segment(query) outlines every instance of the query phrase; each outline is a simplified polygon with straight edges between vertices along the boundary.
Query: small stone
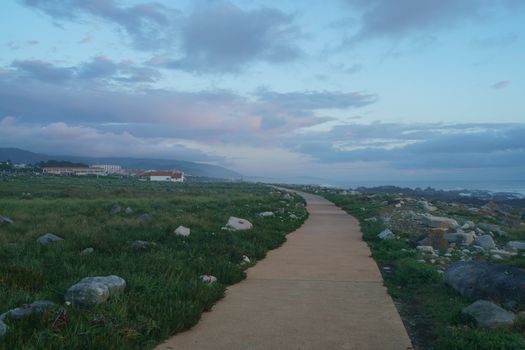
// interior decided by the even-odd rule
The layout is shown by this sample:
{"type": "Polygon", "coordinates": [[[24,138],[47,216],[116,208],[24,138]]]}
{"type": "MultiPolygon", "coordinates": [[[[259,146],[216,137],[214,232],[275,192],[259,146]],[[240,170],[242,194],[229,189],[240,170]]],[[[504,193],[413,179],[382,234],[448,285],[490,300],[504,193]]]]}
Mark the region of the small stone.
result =
{"type": "Polygon", "coordinates": [[[497,328],[508,328],[512,327],[516,316],[513,313],[509,312],[489,301],[483,300],[479,300],[462,310],[462,313],[473,317],[481,327],[490,329],[497,328]]]}
{"type": "Polygon", "coordinates": [[[243,255],[242,260],[243,262],[249,264],[251,262],[249,258],[245,255],[243,255]]]}
{"type": "Polygon", "coordinates": [[[432,246],[417,246],[416,249],[421,252],[428,253],[434,253],[434,250],[432,246]]]}
{"type": "Polygon", "coordinates": [[[60,237],[55,235],[52,233],[46,233],[38,238],[37,241],[39,243],[43,245],[47,245],[57,241],[61,241],[64,239],[60,237]]]}
{"type": "Polygon", "coordinates": [[[182,226],[177,227],[174,232],[176,234],[174,235],[186,237],[190,235],[190,229],[181,225],[182,226]]]}
{"type": "Polygon", "coordinates": [[[13,224],[14,222],[14,221],[10,219],[10,218],[6,216],[0,215],[0,223],[13,224]]]}
{"type": "Polygon", "coordinates": [[[276,215],[272,212],[270,211],[264,211],[266,212],[262,212],[258,214],[258,216],[266,218],[264,217],[272,217],[276,215]]]}
{"type": "Polygon", "coordinates": [[[120,212],[121,211],[121,207],[119,205],[115,204],[111,207],[110,212],[110,214],[116,214],[120,212]]]}
{"type": "Polygon", "coordinates": [[[294,214],[293,213],[288,216],[292,219],[298,219],[298,217],[294,214]]]}
{"type": "Polygon", "coordinates": [[[385,240],[389,239],[393,239],[395,238],[395,234],[390,230],[389,229],[385,229],[376,236],[379,238],[385,240]]]}
{"type": "Polygon", "coordinates": [[[127,214],[129,214],[133,213],[133,209],[129,207],[128,206],[125,210],[126,215],[127,214]]]}
{"type": "Polygon", "coordinates": [[[525,241],[509,241],[506,246],[508,249],[519,251],[517,252],[525,251],[525,241]]]}
{"type": "Polygon", "coordinates": [[[203,283],[208,284],[212,284],[217,282],[217,278],[216,277],[211,275],[205,274],[206,275],[201,275],[200,277],[203,283]]]}
{"type": "Polygon", "coordinates": [[[140,221],[145,222],[151,221],[152,219],[151,215],[146,213],[145,214],[141,214],[137,219],[140,221]]]}
{"type": "Polygon", "coordinates": [[[135,240],[137,241],[133,241],[131,245],[131,248],[138,251],[143,250],[145,250],[151,245],[150,242],[145,241],[141,240],[135,240]]]}
{"type": "Polygon", "coordinates": [[[94,248],[90,247],[83,249],[80,253],[81,256],[84,256],[92,254],[95,251],[94,248]]]}

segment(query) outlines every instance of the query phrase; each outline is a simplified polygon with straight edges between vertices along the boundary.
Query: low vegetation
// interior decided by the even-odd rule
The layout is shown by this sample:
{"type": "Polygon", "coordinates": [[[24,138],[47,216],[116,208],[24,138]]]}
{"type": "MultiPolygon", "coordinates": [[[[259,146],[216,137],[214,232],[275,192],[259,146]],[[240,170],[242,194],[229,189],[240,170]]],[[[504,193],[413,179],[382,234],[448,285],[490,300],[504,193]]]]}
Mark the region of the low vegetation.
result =
{"type": "Polygon", "coordinates": [[[245,269],[285,241],[285,235],[298,227],[307,216],[300,197],[283,198],[282,194],[262,185],[241,183],[212,183],[168,184],[141,182],[127,179],[62,177],[0,177],[0,214],[14,220],[13,224],[0,224],[0,313],[37,300],[51,300],[57,304],[43,312],[21,320],[5,320],[9,330],[0,342],[1,349],[148,349],[174,333],[190,328],[224,293],[226,286],[241,281],[245,276],[245,269]],[[126,280],[127,288],[124,294],[109,298],[107,303],[88,308],[64,305],[64,292],[85,276],[118,275],[126,280]],[[222,229],[231,215],[253,222],[254,228],[247,231],[229,231],[222,229]],[[45,246],[35,241],[47,231],[65,239],[45,246]],[[173,232],[180,224],[192,229],[189,237],[176,236],[173,232]],[[218,283],[204,284],[198,277],[204,273],[218,277],[218,283]],[[135,250],[130,245],[137,240],[152,242],[143,250],[135,250]],[[79,252],[88,247],[94,247],[94,253],[83,256],[79,252]],[[271,210],[276,216],[263,218],[257,214],[271,210]],[[251,259],[249,265],[243,262],[244,254],[251,259]]]}
{"type": "MultiPolygon", "coordinates": [[[[470,320],[461,315],[461,311],[473,301],[465,299],[444,283],[440,273],[431,265],[421,262],[418,254],[409,243],[413,237],[402,230],[393,231],[399,239],[391,240],[381,240],[376,235],[385,228],[381,220],[369,220],[373,217],[379,218],[385,202],[389,200],[388,196],[342,195],[327,191],[323,195],[352,215],[359,219],[364,239],[369,245],[373,257],[379,265],[389,294],[394,298],[413,341],[417,349],[456,350],[468,350],[525,349],[524,326],[518,322],[512,330],[487,330],[479,328],[470,320]]],[[[503,263],[522,266],[523,257],[517,257],[503,263]]],[[[523,238],[522,232],[518,236],[523,238]]]]}

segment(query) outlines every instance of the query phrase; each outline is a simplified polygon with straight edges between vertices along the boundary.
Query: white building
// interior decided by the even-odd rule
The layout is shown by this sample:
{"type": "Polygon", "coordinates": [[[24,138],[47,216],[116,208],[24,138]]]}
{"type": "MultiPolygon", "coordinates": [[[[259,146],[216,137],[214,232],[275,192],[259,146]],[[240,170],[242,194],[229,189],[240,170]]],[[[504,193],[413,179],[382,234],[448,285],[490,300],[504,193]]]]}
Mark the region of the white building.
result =
{"type": "Polygon", "coordinates": [[[108,174],[119,174],[123,173],[123,171],[122,167],[118,165],[113,165],[104,164],[100,165],[93,165],[89,167],[95,168],[99,168],[104,169],[104,171],[108,174]]]}
{"type": "Polygon", "coordinates": [[[149,178],[150,181],[155,181],[178,182],[184,182],[184,173],[179,171],[151,171],[141,174],[142,178],[143,177],[149,178]]]}

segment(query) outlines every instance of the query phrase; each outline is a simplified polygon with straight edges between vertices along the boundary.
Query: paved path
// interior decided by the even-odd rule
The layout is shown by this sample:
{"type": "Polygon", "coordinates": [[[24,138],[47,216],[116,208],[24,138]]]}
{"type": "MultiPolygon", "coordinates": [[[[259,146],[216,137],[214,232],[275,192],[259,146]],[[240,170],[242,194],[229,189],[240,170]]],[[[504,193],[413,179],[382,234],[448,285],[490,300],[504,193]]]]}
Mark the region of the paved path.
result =
{"type": "Polygon", "coordinates": [[[307,201],[310,216],[302,227],[287,236],[287,242],[281,247],[268,253],[267,257],[249,270],[247,280],[228,288],[225,297],[214,306],[211,312],[205,313],[199,323],[190,330],[174,336],[156,349],[258,350],[305,349],[348,349],[363,350],[412,349],[411,343],[391,298],[387,294],[382,284],[382,278],[366,244],[362,240],[357,220],[319,196],[301,193],[307,201]]]}

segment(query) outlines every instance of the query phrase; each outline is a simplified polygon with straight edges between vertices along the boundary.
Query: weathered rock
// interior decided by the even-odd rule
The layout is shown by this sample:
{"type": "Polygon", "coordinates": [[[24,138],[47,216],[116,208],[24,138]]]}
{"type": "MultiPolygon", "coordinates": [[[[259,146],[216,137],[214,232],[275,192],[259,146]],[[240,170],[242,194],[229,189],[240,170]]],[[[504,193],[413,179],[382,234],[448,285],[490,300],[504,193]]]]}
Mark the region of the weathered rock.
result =
{"type": "Polygon", "coordinates": [[[465,222],[463,226],[461,228],[464,230],[470,229],[474,229],[476,225],[475,224],[475,223],[471,221],[466,221],[468,222],[465,222]]]}
{"type": "Polygon", "coordinates": [[[10,219],[10,218],[6,216],[0,215],[0,223],[13,224],[14,222],[14,221],[10,219]]]}
{"type": "Polygon", "coordinates": [[[269,211],[264,211],[266,212],[262,212],[258,214],[258,216],[263,217],[272,217],[276,215],[273,212],[269,211]]]}
{"type": "Polygon", "coordinates": [[[250,263],[250,259],[245,255],[243,255],[242,260],[243,262],[248,264],[250,263]]]}
{"type": "Polygon", "coordinates": [[[127,214],[131,214],[133,213],[133,209],[129,207],[128,206],[125,210],[126,215],[127,214]]]}
{"type": "Polygon", "coordinates": [[[235,217],[231,216],[233,217],[230,217],[226,225],[227,228],[234,230],[248,230],[252,228],[253,227],[252,223],[251,223],[247,220],[235,217]]]}
{"type": "Polygon", "coordinates": [[[459,227],[459,225],[456,220],[450,218],[444,217],[440,217],[429,215],[428,214],[423,216],[423,219],[428,226],[436,228],[446,228],[455,229],[459,227]]]}
{"type": "Polygon", "coordinates": [[[210,284],[216,283],[217,282],[217,278],[216,277],[211,275],[205,274],[206,275],[201,275],[200,277],[203,283],[210,284]]]}
{"type": "Polygon", "coordinates": [[[509,259],[517,255],[517,253],[505,250],[497,249],[492,249],[491,248],[490,253],[492,256],[497,255],[504,259],[509,259]]]}
{"type": "Polygon", "coordinates": [[[468,262],[458,262],[449,266],[445,274],[445,282],[451,286],[463,296],[474,299],[490,299],[498,302],[511,309],[525,306],[525,270],[519,268],[502,265],[470,261],[468,262]]]}
{"type": "Polygon", "coordinates": [[[16,319],[21,319],[29,316],[35,313],[38,313],[55,304],[53,302],[45,300],[40,300],[34,302],[30,304],[26,304],[16,308],[10,310],[1,315],[0,316],[0,321],[4,321],[6,317],[7,318],[16,319]]]}
{"type": "Polygon", "coordinates": [[[510,241],[508,243],[507,241],[506,247],[510,250],[520,251],[519,252],[525,251],[525,241],[510,241]]]}
{"type": "Polygon", "coordinates": [[[116,214],[120,212],[121,211],[121,207],[119,205],[115,204],[111,207],[110,212],[110,214],[116,214]]]}
{"type": "Polygon", "coordinates": [[[131,247],[132,249],[140,251],[141,250],[147,250],[152,244],[153,243],[141,240],[136,240],[131,243],[131,247]]]}
{"type": "Polygon", "coordinates": [[[152,220],[152,216],[150,214],[144,213],[146,214],[142,214],[137,218],[139,221],[146,222],[147,222],[152,220]]]}
{"type": "Polygon", "coordinates": [[[507,236],[507,233],[501,229],[498,225],[487,224],[483,223],[479,223],[475,226],[478,228],[486,232],[491,232],[499,236],[503,237],[507,236]]]}
{"type": "Polygon", "coordinates": [[[496,246],[494,242],[494,241],[490,235],[483,235],[476,237],[476,238],[473,243],[473,244],[481,247],[485,249],[486,250],[490,249],[494,249],[496,246]]]}
{"type": "Polygon", "coordinates": [[[64,239],[52,233],[46,233],[38,238],[37,241],[39,243],[43,245],[47,245],[57,241],[61,241],[64,239]]]}
{"type": "Polygon", "coordinates": [[[469,245],[473,243],[476,237],[475,233],[472,231],[473,232],[464,233],[466,232],[449,233],[445,234],[444,237],[449,243],[455,243],[460,244],[469,245]]]}
{"type": "Polygon", "coordinates": [[[437,210],[437,207],[431,205],[426,201],[419,201],[418,203],[419,207],[425,211],[429,212],[433,212],[437,210]]]}
{"type": "Polygon", "coordinates": [[[112,295],[123,292],[126,286],[125,280],[120,277],[112,275],[113,276],[88,277],[83,279],[69,288],[65,296],[65,301],[74,305],[85,306],[91,306],[103,303],[112,295]]]}
{"type": "Polygon", "coordinates": [[[473,317],[481,328],[507,328],[512,326],[516,317],[513,313],[502,308],[489,301],[483,300],[478,300],[461,311],[462,313],[473,317]]]}
{"type": "Polygon", "coordinates": [[[186,237],[190,235],[190,229],[181,225],[182,226],[177,227],[174,232],[176,234],[174,235],[186,237]]]}
{"type": "Polygon", "coordinates": [[[384,240],[387,239],[393,239],[395,238],[395,234],[390,230],[389,229],[385,229],[377,235],[377,237],[384,240]]]}
{"type": "Polygon", "coordinates": [[[433,247],[431,246],[417,246],[416,249],[421,252],[429,253],[433,253],[434,251],[433,247]]]}
{"type": "Polygon", "coordinates": [[[90,247],[83,249],[80,253],[81,256],[84,256],[92,254],[95,251],[94,248],[90,247]]]}
{"type": "Polygon", "coordinates": [[[293,213],[289,215],[290,218],[296,220],[294,219],[298,219],[298,217],[294,214],[293,213]]]}

